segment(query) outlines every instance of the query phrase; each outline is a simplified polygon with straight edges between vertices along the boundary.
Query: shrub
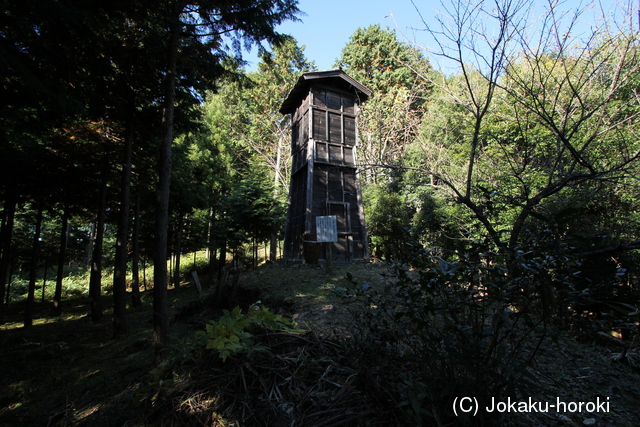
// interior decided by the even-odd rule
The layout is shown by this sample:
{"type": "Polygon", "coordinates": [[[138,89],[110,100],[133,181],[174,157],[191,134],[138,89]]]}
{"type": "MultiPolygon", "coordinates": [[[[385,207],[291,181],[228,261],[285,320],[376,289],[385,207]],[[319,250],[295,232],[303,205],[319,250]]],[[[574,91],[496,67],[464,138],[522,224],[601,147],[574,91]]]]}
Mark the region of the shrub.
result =
{"type": "MultiPolygon", "coordinates": [[[[488,244],[475,243],[469,252],[455,260],[449,260],[436,256],[429,250],[417,249],[411,259],[411,264],[397,264],[392,267],[391,282],[382,290],[366,284],[360,285],[348,274],[352,287],[343,291],[344,297],[361,302],[357,312],[360,326],[357,344],[397,361],[404,367],[416,367],[404,383],[404,399],[399,405],[410,420],[418,425],[443,423],[456,420],[451,409],[454,397],[475,396],[482,405],[493,397],[522,395],[526,387],[536,382],[529,369],[537,351],[547,336],[545,320],[530,314],[538,299],[538,293],[523,293],[523,287],[534,284],[533,275],[527,268],[517,277],[509,272],[501,256],[489,250],[488,244]]],[[[462,420],[477,423],[487,422],[480,413],[477,418],[462,420]]],[[[528,263],[520,252],[518,262],[524,266],[528,263]]]]}
{"type": "Polygon", "coordinates": [[[271,312],[258,301],[250,307],[245,315],[237,305],[232,311],[223,310],[223,316],[217,321],[211,320],[206,326],[206,331],[197,331],[194,337],[196,343],[204,345],[206,349],[211,349],[217,352],[220,358],[224,361],[229,357],[239,353],[245,353],[249,355],[255,351],[264,351],[268,349],[255,342],[254,335],[259,332],[269,331],[274,332],[298,332],[297,323],[271,312]]]}

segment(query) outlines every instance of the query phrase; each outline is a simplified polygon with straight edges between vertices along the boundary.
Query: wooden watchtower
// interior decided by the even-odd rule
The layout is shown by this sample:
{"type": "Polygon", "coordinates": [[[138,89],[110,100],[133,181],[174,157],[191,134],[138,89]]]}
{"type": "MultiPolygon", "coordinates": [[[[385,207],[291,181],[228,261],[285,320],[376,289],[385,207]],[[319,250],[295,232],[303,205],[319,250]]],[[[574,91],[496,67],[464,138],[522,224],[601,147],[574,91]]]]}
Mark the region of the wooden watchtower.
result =
{"type": "Polygon", "coordinates": [[[291,143],[292,169],[284,253],[286,260],[313,262],[325,259],[328,248],[333,261],[344,262],[369,259],[368,248],[361,193],[357,168],[356,147],[358,131],[356,117],[360,105],[371,95],[371,91],[341,70],[309,72],[302,75],[283,103],[279,112],[292,115],[292,138],[291,143]],[[317,243],[316,217],[336,215],[338,241],[331,244],[331,248],[317,243]]]}

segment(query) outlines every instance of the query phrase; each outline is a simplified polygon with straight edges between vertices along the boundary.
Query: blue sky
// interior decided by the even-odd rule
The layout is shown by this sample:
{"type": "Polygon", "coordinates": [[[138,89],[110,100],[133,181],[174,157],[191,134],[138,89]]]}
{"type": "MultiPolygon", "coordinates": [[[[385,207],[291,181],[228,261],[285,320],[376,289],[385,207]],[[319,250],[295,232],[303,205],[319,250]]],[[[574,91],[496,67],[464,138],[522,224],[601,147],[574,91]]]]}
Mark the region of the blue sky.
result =
{"type": "MultiPolygon", "coordinates": [[[[331,69],[352,34],[359,28],[365,28],[372,24],[376,24],[396,30],[399,39],[415,42],[424,47],[432,48],[434,44],[421,29],[425,28],[411,0],[299,0],[298,6],[307,16],[300,16],[301,22],[287,22],[277,28],[279,32],[292,35],[300,46],[304,45],[307,59],[314,61],[319,70],[331,69]]],[[[601,6],[595,7],[590,0],[566,0],[560,4],[564,10],[572,11],[581,6],[588,10],[582,17],[587,28],[591,26],[594,16],[612,11],[619,0],[600,0],[601,6]]],[[[424,18],[431,25],[437,26],[434,16],[443,9],[439,0],[414,0],[424,18]]],[[[247,66],[250,71],[255,70],[258,59],[255,52],[244,57],[251,63],[247,66]]],[[[635,9],[632,15],[636,21],[638,4],[638,0],[621,0],[622,4],[629,1],[630,6],[635,9]]],[[[549,3],[544,0],[531,0],[532,4],[543,6],[549,3]]],[[[431,58],[433,65],[439,68],[435,60],[431,58]]]]}
{"type": "MultiPolygon", "coordinates": [[[[351,0],[299,0],[298,8],[307,14],[300,17],[303,22],[287,22],[277,28],[279,32],[292,35],[300,45],[306,45],[305,54],[308,59],[314,61],[319,70],[331,69],[352,34],[359,28],[365,28],[372,24],[377,24],[405,32],[408,26],[422,26],[419,22],[419,18],[410,0],[398,0],[394,1],[384,0],[355,1],[351,0]]],[[[254,53],[245,58],[253,63],[248,68],[253,69],[257,60],[254,53]]]]}

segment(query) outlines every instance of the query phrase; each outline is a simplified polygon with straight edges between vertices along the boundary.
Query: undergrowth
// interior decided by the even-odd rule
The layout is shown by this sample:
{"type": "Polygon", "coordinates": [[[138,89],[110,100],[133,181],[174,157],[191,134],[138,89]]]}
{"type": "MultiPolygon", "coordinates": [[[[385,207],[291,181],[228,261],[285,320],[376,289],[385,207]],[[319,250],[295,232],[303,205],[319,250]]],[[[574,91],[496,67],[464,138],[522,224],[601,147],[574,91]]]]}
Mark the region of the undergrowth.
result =
{"type": "Polygon", "coordinates": [[[378,367],[368,365],[348,342],[333,336],[322,336],[310,330],[301,330],[291,320],[275,314],[259,304],[253,304],[245,314],[237,307],[232,310],[225,310],[218,320],[208,322],[204,328],[174,347],[172,353],[152,372],[154,380],[138,391],[138,402],[145,407],[144,417],[136,422],[143,425],[217,425],[276,426],[304,425],[309,426],[369,425],[378,426],[404,424],[404,419],[396,394],[395,378],[379,376],[378,367]]]}
{"type": "MultiPolygon", "coordinates": [[[[245,285],[253,280],[258,287],[233,290],[241,298],[232,302],[225,313],[212,293],[201,296],[190,286],[171,291],[176,310],[174,332],[183,339],[174,338],[172,350],[162,356],[161,363],[153,363],[147,310],[130,312],[139,333],[119,341],[111,340],[107,320],[95,325],[81,315],[38,325],[26,341],[18,331],[4,330],[3,341],[11,369],[2,376],[8,386],[3,395],[5,407],[0,409],[0,418],[9,425],[46,425],[48,415],[63,414],[69,425],[129,425],[286,426],[489,425],[563,425],[597,418],[598,425],[634,425],[639,416],[637,370],[628,364],[611,361],[609,349],[569,336],[568,327],[556,338],[557,326],[544,324],[543,282],[570,287],[573,274],[564,259],[521,252],[521,273],[508,275],[494,252],[478,250],[466,257],[444,258],[425,250],[407,264],[388,267],[379,264],[336,266],[337,276],[329,276],[320,267],[271,265],[245,275],[245,285]],[[542,415],[527,417],[454,417],[451,400],[466,393],[479,399],[494,394],[496,398],[531,393],[539,384],[538,400],[557,395],[566,400],[589,400],[602,395],[611,396],[611,414],[542,415]],[[306,326],[302,332],[285,314],[306,326]],[[272,309],[251,302],[263,299],[272,309]]],[[[83,301],[76,308],[84,314],[83,301]]]]}
{"type": "Polygon", "coordinates": [[[525,395],[537,383],[531,369],[536,353],[549,335],[543,318],[531,314],[530,309],[534,302],[520,295],[521,278],[510,277],[502,264],[493,261],[494,254],[488,252],[476,258],[466,257],[456,260],[446,260],[426,250],[413,257],[411,266],[398,264],[392,267],[390,284],[382,289],[366,283],[361,284],[351,277],[351,286],[340,290],[346,300],[351,303],[358,328],[351,343],[362,353],[376,355],[371,363],[380,366],[400,364],[413,370],[404,375],[400,406],[407,420],[417,425],[444,425],[450,423],[481,425],[496,421],[490,414],[478,413],[474,418],[462,412],[457,417],[451,408],[457,396],[476,397],[481,408],[492,399],[525,395]]]}
{"type": "Polygon", "coordinates": [[[295,330],[295,324],[259,305],[252,305],[245,314],[238,308],[226,310],[218,320],[208,322],[204,328],[179,344],[172,355],[154,371],[155,383],[141,395],[140,401],[150,406],[149,414],[163,414],[159,419],[152,415],[144,422],[162,424],[198,422],[215,417],[241,420],[242,425],[402,425],[484,425],[501,422],[490,414],[455,416],[451,406],[457,396],[474,396],[482,407],[491,397],[522,396],[536,384],[530,368],[538,350],[548,336],[546,322],[531,313],[536,297],[527,298],[519,292],[525,279],[508,275],[503,264],[495,262],[495,253],[446,261],[427,250],[414,255],[411,265],[393,265],[384,287],[359,282],[347,273],[347,286],[336,291],[351,308],[355,319],[350,336],[320,336],[295,330]],[[159,408],[168,404],[177,409],[171,412],[159,408]]]}
{"type": "MultiPolygon", "coordinates": [[[[417,248],[406,264],[392,264],[385,279],[375,283],[360,281],[349,273],[335,293],[350,310],[353,318],[348,334],[321,336],[312,331],[299,332],[291,322],[256,304],[244,314],[239,308],[225,311],[218,320],[208,322],[203,329],[179,345],[177,351],[154,373],[156,381],[153,392],[145,391],[142,399],[150,408],[143,423],[165,425],[186,424],[278,426],[389,425],[441,426],[450,425],[504,425],[509,415],[480,411],[474,414],[454,411],[455,402],[462,397],[472,397],[479,408],[490,407],[492,401],[518,400],[550,393],[548,379],[540,380],[537,359],[558,337],[559,330],[552,324],[558,313],[548,294],[555,289],[572,289],[576,278],[575,265],[564,257],[519,250],[508,259],[484,242],[474,242],[469,251],[447,258],[427,249],[417,248]]],[[[572,294],[559,295],[565,305],[572,294]]]]}

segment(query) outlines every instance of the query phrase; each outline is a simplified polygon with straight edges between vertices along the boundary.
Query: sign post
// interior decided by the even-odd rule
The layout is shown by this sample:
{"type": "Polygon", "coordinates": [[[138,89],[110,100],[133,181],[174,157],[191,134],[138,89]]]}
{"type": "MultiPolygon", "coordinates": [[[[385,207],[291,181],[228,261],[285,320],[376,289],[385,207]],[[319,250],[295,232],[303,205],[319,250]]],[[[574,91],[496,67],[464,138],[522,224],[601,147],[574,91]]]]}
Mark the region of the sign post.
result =
{"type": "Polygon", "coordinates": [[[329,215],[327,216],[316,216],[316,226],[317,242],[325,244],[326,264],[327,273],[332,274],[332,247],[331,243],[339,241],[338,240],[336,215],[329,215]]]}

